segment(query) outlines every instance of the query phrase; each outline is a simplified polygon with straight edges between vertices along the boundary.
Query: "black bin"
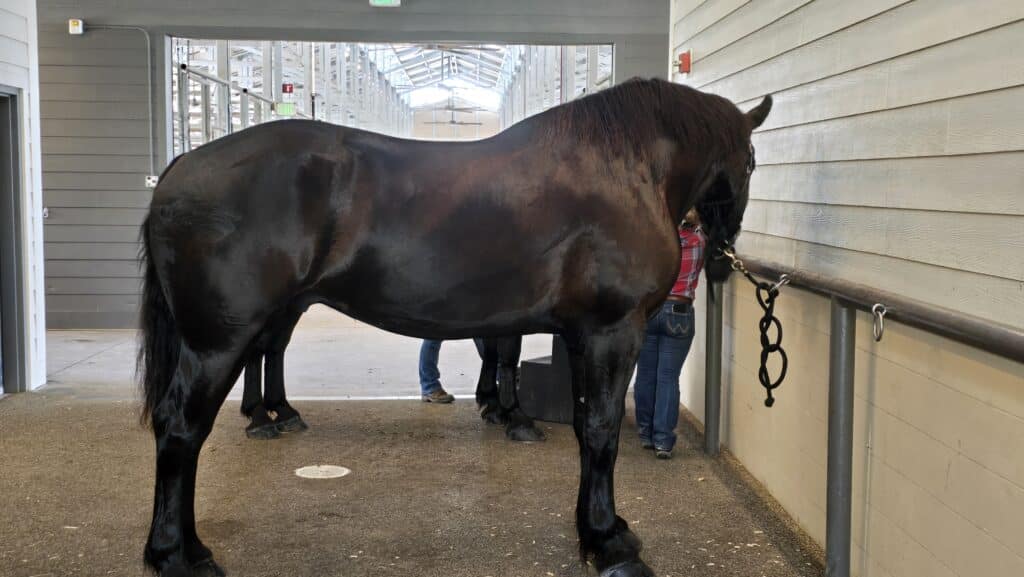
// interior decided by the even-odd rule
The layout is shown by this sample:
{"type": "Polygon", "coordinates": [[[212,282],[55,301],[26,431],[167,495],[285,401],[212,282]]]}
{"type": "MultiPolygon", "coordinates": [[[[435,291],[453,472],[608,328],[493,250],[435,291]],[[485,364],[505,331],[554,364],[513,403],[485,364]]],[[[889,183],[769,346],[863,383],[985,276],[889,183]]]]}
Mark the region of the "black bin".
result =
{"type": "Polygon", "coordinates": [[[566,424],[571,424],[573,417],[573,405],[570,364],[565,342],[560,336],[554,335],[552,341],[552,355],[522,361],[518,396],[520,407],[527,416],[538,420],[566,424]]]}

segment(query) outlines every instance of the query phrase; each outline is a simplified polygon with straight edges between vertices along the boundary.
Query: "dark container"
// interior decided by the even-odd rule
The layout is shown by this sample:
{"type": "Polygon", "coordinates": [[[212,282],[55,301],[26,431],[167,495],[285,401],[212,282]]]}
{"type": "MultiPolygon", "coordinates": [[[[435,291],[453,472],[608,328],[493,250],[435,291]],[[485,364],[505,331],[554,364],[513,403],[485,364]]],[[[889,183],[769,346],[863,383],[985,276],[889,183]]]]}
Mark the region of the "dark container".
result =
{"type": "Polygon", "coordinates": [[[526,415],[538,420],[566,424],[571,424],[573,419],[573,405],[570,364],[565,342],[560,336],[554,335],[552,342],[552,355],[522,361],[518,395],[520,406],[526,415]]]}

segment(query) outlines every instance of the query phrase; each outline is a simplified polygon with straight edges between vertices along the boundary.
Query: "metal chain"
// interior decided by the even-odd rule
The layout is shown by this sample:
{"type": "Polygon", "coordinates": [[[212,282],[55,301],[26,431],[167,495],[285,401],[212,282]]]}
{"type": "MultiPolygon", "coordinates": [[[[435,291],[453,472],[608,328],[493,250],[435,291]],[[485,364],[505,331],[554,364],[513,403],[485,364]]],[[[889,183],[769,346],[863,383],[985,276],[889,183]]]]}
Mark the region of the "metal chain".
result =
{"type": "Polygon", "coordinates": [[[791,279],[786,275],[781,275],[778,281],[773,284],[757,279],[746,268],[742,260],[738,258],[731,247],[727,247],[721,250],[722,254],[730,260],[732,269],[744,275],[756,288],[756,298],[764,313],[758,324],[760,335],[761,352],[760,357],[760,367],[758,371],[758,379],[766,391],[765,407],[772,407],[774,403],[773,390],[779,387],[785,378],[788,370],[788,356],[782,346],[783,331],[780,321],[774,314],[775,301],[779,293],[779,289],[789,283],[791,279]],[[781,361],[781,369],[777,378],[773,380],[770,376],[767,365],[770,354],[778,354],[781,361]],[[769,338],[769,331],[774,325],[776,332],[775,340],[769,338]]]}

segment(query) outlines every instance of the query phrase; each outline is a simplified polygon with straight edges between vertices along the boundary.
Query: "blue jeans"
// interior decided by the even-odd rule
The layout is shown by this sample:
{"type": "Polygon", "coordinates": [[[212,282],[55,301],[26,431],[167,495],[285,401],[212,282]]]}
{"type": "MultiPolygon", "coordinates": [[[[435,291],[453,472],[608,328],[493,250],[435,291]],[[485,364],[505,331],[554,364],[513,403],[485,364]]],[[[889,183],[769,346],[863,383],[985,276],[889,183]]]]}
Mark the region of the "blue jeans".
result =
{"type": "MultiPolygon", "coordinates": [[[[423,340],[421,347],[419,359],[419,376],[422,395],[427,395],[441,388],[440,375],[438,367],[438,363],[440,348],[443,341],[439,340],[423,340]]],[[[473,339],[479,354],[483,359],[483,348],[482,339],[473,339]]]]}
{"type": "Polygon", "coordinates": [[[423,340],[421,347],[419,358],[419,376],[421,391],[421,395],[427,395],[441,388],[440,377],[438,366],[438,359],[442,341],[440,340],[423,340]]]}
{"type": "Polygon", "coordinates": [[[691,306],[668,300],[648,323],[638,362],[634,394],[638,432],[642,441],[651,441],[657,448],[672,450],[676,441],[675,431],[679,415],[679,377],[694,336],[694,314],[691,306]],[[685,311],[674,311],[685,307],[685,311]]]}

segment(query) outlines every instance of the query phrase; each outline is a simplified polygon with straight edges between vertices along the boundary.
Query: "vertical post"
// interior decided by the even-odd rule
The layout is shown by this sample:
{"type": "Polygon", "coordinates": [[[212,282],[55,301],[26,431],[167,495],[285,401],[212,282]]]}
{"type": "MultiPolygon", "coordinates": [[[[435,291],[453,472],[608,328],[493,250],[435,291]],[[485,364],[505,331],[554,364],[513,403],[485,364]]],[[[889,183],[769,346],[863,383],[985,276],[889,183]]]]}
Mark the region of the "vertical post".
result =
{"type": "Polygon", "coordinates": [[[560,56],[560,103],[566,103],[573,99],[574,95],[575,63],[575,47],[569,46],[559,46],[560,56]]]}
{"type": "Polygon", "coordinates": [[[211,94],[210,85],[205,81],[201,83],[201,114],[202,124],[201,122],[203,144],[210,142],[211,138],[211,94]]]}
{"type": "Polygon", "coordinates": [[[181,131],[181,154],[191,151],[190,132],[190,100],[189,95],[190,89],[189,76],[184,64],[179,68],[178,75],[178,108],[179,124],[181,131]]]}
{"type": "Polygon", "coordinates": [[[265,41],[261,43],[261,57],[262,63],[261,70],[262,82],[261,95],[265,98],[272,101],[274,100],[273,83],[273,43],[265,41]]]}
{"type": "Polygon", "coordinates": [[[276,103],[282,101],[282,89],[284,65],[283,54],[283,42],[276,41],[271,43],[272,55],[272,60],[270,72],[271,86],[271,94],[266,95],[272,102],[276,103]]]}
{"type": "Polygon", "coordinates": [[[720,449],[721,376],[722,370],[722,342],[723,310],[722,301],[723,287],[722,283],[707,282],[706,317],[706,357],[705,380],[705,421],[704,425],[705,453],[710,456],[718,456],[720,449]]]}
{"type": "Polygon", "coordinates": [[[217,85],[217,110],[218,128],[222,135],[233,133],[233,123],[231,105],[231,63],[230,46],[229,41],[219,39],[216,43],[216,55],[217,61],[216,76],[226,83],[217,85]]]}
{"type": "Polygon", "coordinates": [[[597,91],[597,86],[599,71],[599,59],[600,47],[596,45],[587,46],[587,70],[586,93],[591,94],[597,91]]]}
{"type": "Polygon", "coordinates": [[[853,457],[853,419],[856,324],[855,309],[833,296],[831,303],[831,320],[829,374],[829,400],[827,478],[826,533],[826,577],[850,577],[852,465],[853,457]]]}
{"type": "Polygon", "coordinates": [[[247,88],[243,88],[239,96],[240,126],[243,130],[248,127],[250,123],[249,116],[249,96],[247,88]]]}
{"type": "Polygon", "coordinates": [[[303,71],[303,83],[304,99],[299,99],[299,110],[311,115],[315,118],[315,110],[316,88],[314,46],[312,42],[300,43],[301,49],[301,64],[303,71]]]}

